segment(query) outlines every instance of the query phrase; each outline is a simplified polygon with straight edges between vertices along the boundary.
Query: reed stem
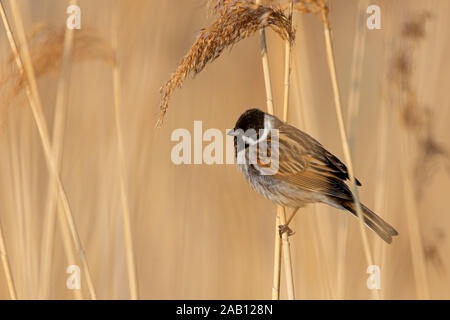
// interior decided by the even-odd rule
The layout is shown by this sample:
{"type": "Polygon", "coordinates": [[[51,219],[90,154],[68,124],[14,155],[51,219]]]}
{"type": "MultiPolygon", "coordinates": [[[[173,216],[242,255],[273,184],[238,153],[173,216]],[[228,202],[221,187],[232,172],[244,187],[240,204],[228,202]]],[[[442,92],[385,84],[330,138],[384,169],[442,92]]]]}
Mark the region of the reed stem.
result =
{"type": "MultiPolygon", "coordinates": [[[[8,290],[10,295],[11,300],[16,300],[17,298],[14,280],[12,275],[8,256],[4,239],[2,226],[0,224],[0,251],[1,261],[5,274],[6,281],[8,286],[8,290]]],[[[0,2],[0,7],[2,7],[0,10],[1,11],[3,12],[3,8],[0,2]]]]}
{"type": "MultiPolygon", "coordinates": [[[[330,251],[331,244],[335,241],[330,237],[329,226],[323,225],[330,222],[326,220],[322,222],[316,206],[311,206],[302,210],[308,211],[311,217],[306,219],[307,223],[306,228],[311,231],[309,235],[305,233],[311,244],[314,257],[317,262],[322,292],[326,293],[326,298],[334,298],[332,287],[330,281],[333,277],[334,272],[330,268],[331,263],[328,263],[331,257],[332,248],[330,251]]],[[[311,63],[307,50],[303,50],[303,59],[300,58],[300,51],[296,54],[292,53],[292,63],[293,77],[296,81],[291,81],[293,86],[292,92],[294,95],[299,116],[300,129],[306,132],[318,132],[315,118],[311,112],[307,107],[311,105],[311,88],[307,89],[310,84],[306,81],[302,82],[302,78],[299,69],[305,74],[306,78],[311,78],[311,63]]],[[[297,47],[303,47],[309,45],[305,37],[307,32],[305,23],[302,19],[298,19],[296,38],[297,47]]]]}
{"type": "Polygon", "coordinates": [[[36,80],[33,69],[21,18],[16,1],[11,1],[11,7],[20,39],[22,44],[24,61],[20,55],[13,35],[10,28],[6,15],[2,5],[2,18],[4,22],[8,40],[14,55],[17,66],[22,77],[26,76],[27,80],[25,87],[25,92],[28,100],[37,126],[48,168],[52,177],[56,181],[58,193],[68,226],[77,252],[80,258],[88,286],[89,291],[92,299],[96,299],[95,291],[84,251],[73,218],[67,197],[58,172],[56,162],[51,145],[48,130],[46,125],[41,103],[38,92],[36,80]]]}
{"type": "MultiPolygon", "coordinates": [[[[62,161],[62,149],[64,137],[66,116],[68,88],[68,82],[70,77],[72,52],[74,39],[74,30],[66,27],[64,38],[63,52],[61,62],[61,69],[58,82],[53,124],[52,141],[54,154],[56,158],[56,165],[59,173],[62,161]]],[[[45,218],[43,234],[40,273],[40,277],[39,296],[44,299],[48,299],[48,293],[50,285],[51,263],[51,258],[54,245],[56,214],[62,208],[58,205],[57,186],[57,182],[53,179],[49,179],[47,191],[47,197],[45,213],[45,218]]],[[[67,227],[64,222],[59,219],[58,224],[62,234],[64,249],[68,261],[71,265],[75,263],[75,254],[71,245],[67,227]]],[[[82,290],[73,290],[76,299],[83,299],[82,290]]],[[[69,5],[77,5],[77,0],[70,0],[69,5]]]]}
{"type": "Polygon", "coordinates": [[[273,281],[272,296],[272,300],[279,300],[280,288],[281,265],[281,239],[279,235],[279,226],[281,225],[280,220],[280,216],[278,213],[278,209],[283,208],[277,205],[277,209],[275,228],[275,235],[274,258],[274,262],[273,281]]]}
{"type": "MultiPolygon", "coordinates": [[[[272,300],[278,300],[279,296],[281,267],[281,246],[283,250],[288,295],[288,299],[292,300],[295,298],[294,293],[294,288],[290,250],[288,235],[284,232],[281,239],[279,233],[279,226],[286,223],[285,207],[277,206],[277,214],[275,228],[274,270],[272,296],[272,300]]],[[[267,108],[269,115],[274,113],[272,90],[269,66],[267,44],[265,31],[264,29],[260,31],[261,45],[261,54],[265,84],[267,101],[267,108]]],[[[287,52],[285,56],[286,57],[285,78],[285,96],[283,112],[287,116],[287,109],[288,103],[289,89],[290,61],[290,57],[291,45],[290,40],[286,40],[287,44],[285,46],[287,52]]],[[[292,18],[293,5],[291,1],[290,14],[292,18]]],[[[262,1],[258,0],[258,4],[262,1]]]]}
{"type": "Polygon", "coordinates": [[[125,245],[129,286],[130,296],[132,300],[138,300],[138,291],[136,271],[132,237],[129,206],[126,188],[127,177],[123,141],[123,133],[121,115],[121,90],[120,71],[117,58],[118,26],[118,19],[119,9],[117,4],[113,23],[112,34],[112,46],[116,57],[113,69],[114,110],[116,131],[118,156],[119,160],[120,191],[122,208],[123,226],[125,245]]]}
{"type": "MultiPolygon", "coordinates": [[[[285,231],[282,235],[282,243],[286,280],[288,296],[288,299],[291,300],[295,299],[294,281],[293,277],[291,256],[289,238],[288,234],[285,231]]],[[[289,99],[290,80],[291,68],[291,59],[292,41],[288,38],[285,42],[285,57],[284,80],[284,89],[283,112],[283,121],[287,122],[288,115],[289,99]]],[[[286,215],[284,207],[279,207],[278,214],[280,218],[279,221],[282,225],[286,225],[286,215]]],[[[289,8],[289,17],[291,28],[292,29],[293,4],[293,0],[291,0],[289,8]]]]}
{"type": "MultiPolygon", "coordinates": [[[[14,280],[12,275],[8,256],[2,227],[0,223],[0,255],[2,264],[4,271],[9,293],[12,300],[16,300],[17,298],[14,280]]],[[[0,0],[0,13],[8,38],[12,36],[9,26],[4,8],[2,3],[0,0]]]]}
{"type": "MultiPolygon", "coordinates": [[[[357,15],[355,26],[355,33],[353,47],[350,85],[347,111],[348,111],[347,125],[350,149],[351,154],[354,155],[354,150],[356,134],[356,123],[358,118],[361,92],[361,82],[364,56],[366,44],[366,31],[367,29],[365,24],[366,14],[366,9],[369,5],[369,0],[362,0],[358,2],[357,15]]],[[[347,255],[348,219],[343,219],[342,226],[338,231],[338,256],[337,281],[337,295],[340,299],[344,298],[345,268],[346,263],[345,259],[347,255]]]]}
{"type": "MultiPolygon", "coordinates": [[[[290,82],[291,68],[291,58],[292,46],[292,42],[289,38],[283,42],[285,42],[285,57],[284,80],[284,88],[283,121],[286,122],[288,117],[289,97],[290,82]]],[[[291,26],[291,31],[292,29],[293,4],[293,0],[291,0],[289,8],[289,19],[291,26]]]]}
{"type": "Polygon", "coordinates": [[[268,55],[266,37],[265,29],[260,30],[261,48],[261,55],[263,70],[265,84],[266,92],[266,97],[267,109],[269,114],[273,114],[274,112],[273,100],[272,91],[271,79],[270,75],[268,55]]]}
{"type": "MultiPolygon", "coordinates": [[[[262,61],[263,71],[266,93],[266,99],[267,109],[268,113],[273,114],[274,110],[273,103],[272,89],[270,76],[268,56],[267,45],[266,38],[265,29],[260,30],[261,52],[261,57],[262,61]]],[[[273,282],[272,293],[272,300],[279,300],[280,288],[281,262],[281,240],[279,236],[280,217],[279,217],[277,209],[277,213],[275,227],[275,237],[274,260],[273,282]]],[[[257,4],[261,4],[261,0],[257,0],[257,4]]]]}
{"type": "Polygon", "coordinates": [[[373,265],[373,260],[368,241],[365,226],[364,226],[362,210],[356,185],[353,167],[349,144],[347,139],[343,117],[340,95],[337,78],[334,54],[331,37],[331,31],[329,23],[327,8],[325,4],[325,0],[321,1],[322,6],[321,14],[324,30],[326,53],[329,70],[333,92],[335,106],[339,129],[342,144],[350,182],[351,190],[353,196],[360,227],[364,250],[367,264],[369,265],[373,265]]]}

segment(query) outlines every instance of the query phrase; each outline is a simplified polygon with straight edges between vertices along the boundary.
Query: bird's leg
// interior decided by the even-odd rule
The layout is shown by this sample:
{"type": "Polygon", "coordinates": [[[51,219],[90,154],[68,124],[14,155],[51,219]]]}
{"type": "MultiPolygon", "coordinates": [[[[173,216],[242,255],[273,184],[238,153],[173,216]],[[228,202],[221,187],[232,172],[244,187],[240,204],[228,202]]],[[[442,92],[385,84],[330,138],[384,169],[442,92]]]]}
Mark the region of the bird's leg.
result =
{"type": "Polygon", "coordinates": [[[292,231],[288,226],[289,224],[292,220],[299,209],[299,207],[296,207],[293,212],[289,218],[286,222],[286,224],[282,225],[279,226],[280,237],[281,237],[283,233],[287,232],[288,236],[290,236],[294,234],[295,232],[292,231]]]}

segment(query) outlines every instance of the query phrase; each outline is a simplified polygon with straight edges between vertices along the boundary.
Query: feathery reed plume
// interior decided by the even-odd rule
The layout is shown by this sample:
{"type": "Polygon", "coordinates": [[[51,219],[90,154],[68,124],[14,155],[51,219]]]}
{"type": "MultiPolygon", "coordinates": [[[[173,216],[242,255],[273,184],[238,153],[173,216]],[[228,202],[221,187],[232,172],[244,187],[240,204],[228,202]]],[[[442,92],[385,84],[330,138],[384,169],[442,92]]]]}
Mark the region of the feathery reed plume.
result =
{"type": "MultiPolygon", "coordinates": [[[[48,28],[43,24],[37,24],[32,28],[27,37],[31,60],[35,71],[36,78],[59,71],[62,65],[64,49],[65,28],[58,29],[48,28]]],[[[89,60],[98,60],[103,61],[111,66],[115,66],[115,59],[114,54],[109,44],[102,39],[94,29],[86,27],[74,33],[72,58],[73,63],[83,62],[89,60]]],[[[11,70],[0,77],[0,88],[10,88],[5,94],[5,104],[8,105],[12,99],[22,92],[26,84],[26,77],[17,72],[13,67],[9,68],[5,67],[4,70],[11,70]]],[[[7,66],[15,64],[15,58],[12,53],[7,61],[7,66]]]]}
{"type": "Polygon", "coordinates": [[[429,12],[422,12],[404,23],[401,33],[404,47],[399,49],[392,63],[392,68],[390,76],[391,83],[399,91],[401,100],[398,106],[401,125],[413,138],[418,151],[416,156],[414,174],[415,195],[420,201],[423,196],[423,188],[432,178],[439,168],[439,164],[450,164],[450,154],[448,150],[438,142],[433,130],[435,119],[434,113],[427,107],[420,104],[412,82],[414,67],[413,54],[420,41],[426,37],[426,22],[433,17],[429,12]]]}
{"type": "Polygon", "coordinates": [[[239,0],[241,1],[235,0],[209,0],[207,4],[207,11],[210,16],[217,15],[222,15],[228,12],[229,8],[234,6],[238,6],[242,4],[254,3],[254,1],[248,0],[239,0]]]}
{"type": "Polygon", "coordinates": [[[441,274],[446,273],[445,266],[440,249],[440,247],[444,244],[445,240],[445,231],[439,227],[435,227],[429,238],[424,240],[424,255],[427,262],[434,266],[437,272],[441,274]]]}
{"type": "Polygon", "coordinates": [[[327,6],[320,0],[297,0],[295,6],[296,10],[302,13],[309,13],[317,15],[318,17],[322,19],[322,11],[324,10],[328,10],[327,6]]]}
{"type": "MultiPolygon", "coordinates": [[[[222,15],[229,12],[230,8],[241,5],[256,4],[274,8],[275,7],[279,8],[283,8],[287,5],[289,8],[292,1],[288,0],[262,0],[264,1],[256,0],[209,0],[207,4],[207,9],[209,17],[210,16],[218,15],[222,15]]],[[[292,0],[296,2],[299,0],[292,0]]]]}
{"type": "MultiPolygon", "coordinates": [[[[432,130],[427,130],[427,109],[419,105],[412,78],[414,65],[413,56],[417,48],[418,43],[426,36],[425,24],[431,16],[428,12],[424,12],[411,18],[403,24],[400,46],[392,60],[389,80],[395,100],[402,130],[401,134],[401,142],[403,159],[401,169],[406,211],[406,220],[410,237],[410,246],[413,263],[414,276],[416,283],[416,290],[418,298],[429,298],[429,288],[425,256],[425,249],[420,228],[419,215],[417,204],[418,183],[417,179],[421,175],[415,175],[410,158],[412,153],[412,142],[419,146],[417,150],[421,150],[421,142],[426,141],[432,141],[431,145],[435,145],[434,137],[430,136],[432,130]]],[[[421,170],[427,170],[426,166],[429,162],[419,157],[421,170]]],[[[428,157],[422,148],[422,156],[428,157]]]]}
{"type": "Polygon", "coordinates": [[[418,154],[414,165],[415,185],[416,186],[415,191],[416,196],[419,201],[421,200],[424,194],[424,187],[429,184],[430,181],[440,168],[446,164],[450,166],[450,154],[448,149],[438,142],[434,132],[435,125],[434,127],[435,120],[434,113],[430,110],[426,109],[426,116],[424,126],[424,132],[422,136],[417,138],[418,154]]]}
{"type": "Polygon", "coordinates": [[[184,80],[190,74],[195,75],[199,73],[210,63],[219,57],[225,49],[231,47],[240,41],[252,35],[259,30],[269,27],[273,30],[283,39],[294,39],[294,33],[291,28],[288,19],[281,10],[241,1],[236,1],[209,27],[200,31],[196,41],[191,47],[185,56],[180,62],[176,70],[171,76],[168,82],[161,88],[162,100],[160,104],[160,115],[157,126],[161,125],[168,108],[169,101],[173,92],[177,87],[181,87],[184,80]]]}

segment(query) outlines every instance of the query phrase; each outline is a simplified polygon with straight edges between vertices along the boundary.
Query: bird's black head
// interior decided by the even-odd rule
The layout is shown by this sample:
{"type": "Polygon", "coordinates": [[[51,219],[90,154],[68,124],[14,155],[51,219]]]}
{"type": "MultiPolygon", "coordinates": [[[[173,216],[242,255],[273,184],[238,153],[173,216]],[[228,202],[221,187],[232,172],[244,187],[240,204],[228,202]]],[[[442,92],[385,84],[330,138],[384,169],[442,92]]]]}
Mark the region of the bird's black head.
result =
{"type": "Polygon", "coordinates": [[[247,144],[245,141],[245,137],[250,138],[255,141],[259,139],[259,135],[260,131],[264,129],[265,119],[266,114],[262,111],[258,109],[249,109],[242,114],[237,121],[234,128],[227,134],[233,136],[234,136],[234,144],[236,152],[237,152],[245,148],[247,144]]]}
{"type": "Polygon", "coordinates": [[[254,129],[257,133],[260,129],[264,129],[264,124],[265,114],[264,112],[260,110],[255,108],[256,109],[250,109],[246,111],[240,116],[235,125],[234,131],[240,129],[244,131],[244,132],[248,130],[249,129],[254,129]]]}

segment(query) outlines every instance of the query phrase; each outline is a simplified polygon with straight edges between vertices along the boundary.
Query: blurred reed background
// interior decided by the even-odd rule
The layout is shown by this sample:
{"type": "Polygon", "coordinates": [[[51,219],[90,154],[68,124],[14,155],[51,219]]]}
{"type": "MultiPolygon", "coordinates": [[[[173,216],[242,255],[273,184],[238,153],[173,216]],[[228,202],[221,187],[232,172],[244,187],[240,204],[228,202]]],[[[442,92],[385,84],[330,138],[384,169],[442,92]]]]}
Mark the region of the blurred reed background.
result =
{"type": "MultiPolygon", "coordinates": [[[[127,263],[134,260],[138,297],[144,299],[270,299],[272,284],[275,206],[254,192],[233,165],[174,165],[171,161],[171,132],[178,127],[193,131],[193,120],[203,120],[203,128],[231,129],[239,115],[250,106],[265,109],[265,93],[258,34],[239,43],[175,93],[161,130],[153,128],[159,116],[160,87],[165,83],[202,28],[213,22],[206,15],[206,0],[175,1],[159,0],[81,0],[81,30],[75,30],[70,64],[62,58],[66,48],[64,44],[67,0],[16,0],[16,9],[23,23],[47,126],[51,137],[57,120],[55,112],[58,99],[66,100],[62,129],[51,141],[61,145],[60,176],[87,260],[97,299],[132,298],[127,263]],[[67,97],[61,96],[61,70],[67,70],[67,97]],[[130,255],[128,240],[132,239],[134,259],[130,255]],[[122,132],[117,135],[117,118],[122,132]],[[127,235],[128,216],[131,234],[127,235]]],[[[450,74],[449,1],[369,1],[381,7],[381,30],[364,30],[358,22],[358,0],[334,1],[328,1],[338,77],[350,137],[355,174],[363,184],[359,198],[400,231],[390,246],[368,232],[375,263],[381,267],[381,299],[450,298],[449,213],[446,201],[450,188],[449,142],[450,74]],[[360,87],[350,84],[360,77],[360,87]],[[358,107],[349,113],[349,105],[358,107]],[[364,60],[354,62],[359,54],[364,60]]],[[[90,298],[90,292],[83,267],[81,291],[66,289],[66,269],[71,261],[82,267],[77,250],[64,250],[64,226],[59,225],[61,205],[52,210],[57,194],[25,90],[24,78],[19,75],[2,22],[0,36],[0,218],[7,255],[18,298],[90,298]],[[48,219],[48,212],[58,212],[55,220],[48,219]]],[[[297,299],[357,299],[372,298],[366,284],[368,276],[358,221],[336,209],[318,205],[302,209],[291,226],[297,232],[291,239],[297,299]]],[[[293,65],[289,122],[307,131],[343,160],[325,52],[322,23],[316,16],[296,12],[294,17],[297,33],[292,55],[293,65]]],[[[284,43],[273,31],[268,31],[268,46],[276,115],[282,114],[284,43]]],[[[20,33],[11,1],[3,1],[15,39],[20,33]]],[[[0,299],[10,299],[3,266],[0,275],[0,299]]],[[[281,298],[287,297],[282,274],[281,298]]]]}

